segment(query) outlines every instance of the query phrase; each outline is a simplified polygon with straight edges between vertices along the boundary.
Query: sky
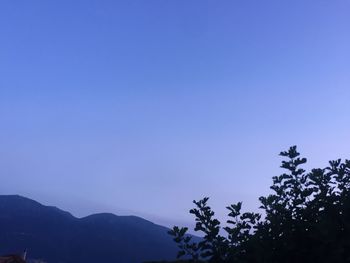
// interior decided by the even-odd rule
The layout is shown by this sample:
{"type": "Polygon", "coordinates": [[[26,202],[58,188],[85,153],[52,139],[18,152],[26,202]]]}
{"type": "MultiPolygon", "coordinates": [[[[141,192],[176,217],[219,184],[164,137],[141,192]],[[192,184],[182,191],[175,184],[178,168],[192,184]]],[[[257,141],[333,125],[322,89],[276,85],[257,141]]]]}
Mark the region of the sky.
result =
{"type": "Polygon", "coordinates": [[[0,5],[0,194],[18,194],[32,198],[44,204],[57,206],[80,217],[97,212],[111,212],[121,215],[137,215],[166,226],[191,224],[192,216],[188,213],[193,201],[208,196],[217,216],[223,220],[226,213],[225,206],[243,200],[244,210],[258,211],[258,197],[270,193],[271,177],[281,173],[279,152],[295,144],[309,162],[307,168],[326,166],[329,159],[350,158],[350,0],[265,0],[221,0],[131,0],[123,1],[101,0],[72,0],[41,1],[1,0],[0,5]]]}

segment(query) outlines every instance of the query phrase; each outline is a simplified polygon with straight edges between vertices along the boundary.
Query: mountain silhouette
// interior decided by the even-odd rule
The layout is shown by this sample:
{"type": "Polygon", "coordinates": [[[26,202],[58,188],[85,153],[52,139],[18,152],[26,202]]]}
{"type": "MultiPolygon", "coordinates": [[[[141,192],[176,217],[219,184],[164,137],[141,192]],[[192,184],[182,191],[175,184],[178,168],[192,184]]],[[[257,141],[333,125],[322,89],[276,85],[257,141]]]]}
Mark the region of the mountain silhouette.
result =
{"type": "Polygon", "coordinates": [[[31,199],[15,195],[0,195],[0,254],[6,254],[28,250],[28,258],[39,259],[49,263],[87,263],[92,262],[139,263],[145,261],[175,259],[177,251],[176,246],[167,232],[169,229],[136,216],[118,216],[108,213],[95,214],[82,218],[77,218],[69,213],[55,207],[45,206],[31,199]]]}

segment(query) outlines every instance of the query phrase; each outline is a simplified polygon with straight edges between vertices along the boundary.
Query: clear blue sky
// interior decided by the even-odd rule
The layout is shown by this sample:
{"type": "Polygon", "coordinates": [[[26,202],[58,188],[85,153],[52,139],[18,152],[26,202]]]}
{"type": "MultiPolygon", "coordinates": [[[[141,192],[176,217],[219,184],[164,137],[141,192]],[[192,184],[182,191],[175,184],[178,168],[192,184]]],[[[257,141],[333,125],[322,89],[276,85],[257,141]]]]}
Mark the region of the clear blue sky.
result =
{"type": "Polygon", "coordinates": [[[191,201],[207,195],[221,219],[227,204],[242,200],[247,209],[257,209],[259,196],[268,193],[272,176],[280,173],[278,152],[296,143],[310,161],[310,166],[326,165],[327,160],[339,157],[350,157],[350,2],[346,0],[242,1],[168,0],[118,1],[88,0],[26,1],[2,0],[0,7],[0,193],[25,195],[47,204],[59,206],[79,216],[94,212],[109,211],[121,214],[136,214],[163,224],[184,223],[192,220],[187,210],[192,207],[191,201]]]}

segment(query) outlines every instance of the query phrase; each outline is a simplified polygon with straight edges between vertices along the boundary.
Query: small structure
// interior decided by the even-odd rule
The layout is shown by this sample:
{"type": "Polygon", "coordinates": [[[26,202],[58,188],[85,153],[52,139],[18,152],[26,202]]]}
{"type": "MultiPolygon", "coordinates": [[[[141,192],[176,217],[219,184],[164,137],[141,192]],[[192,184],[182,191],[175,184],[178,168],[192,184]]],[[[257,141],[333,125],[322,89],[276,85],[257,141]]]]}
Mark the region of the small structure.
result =
{"type": "Polygon", "coordinates": [[[4,256],[0,257],[0,263],[26,263],[26,262],[21,256],[15,255],[7,255],[9,256],[4,256]]]}
{"type": "Polygon", "coordinates": [[[24,255],[12,255],[0,256],[0,263],[26,263],[26,256],[27,252],[25,250],[23,254],[24,255]]]}

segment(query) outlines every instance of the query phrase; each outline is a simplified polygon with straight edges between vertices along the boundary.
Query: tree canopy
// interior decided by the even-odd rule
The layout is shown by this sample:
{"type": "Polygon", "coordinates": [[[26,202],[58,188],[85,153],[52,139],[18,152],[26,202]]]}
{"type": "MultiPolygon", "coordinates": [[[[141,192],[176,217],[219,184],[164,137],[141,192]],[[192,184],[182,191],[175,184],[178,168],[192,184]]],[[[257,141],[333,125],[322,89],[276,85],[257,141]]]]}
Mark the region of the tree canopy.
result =
{"type": "Polygon", "coordinates": [[[173,237],[179,248],[178,258],[185,256],[193,262],[198,262],[202,261],[219,263],[230,262],[278,263],[283,262],[289,263],[300,262],[350,262],[350,160],[341,161],[341,159],[330,161],[328,166],[324,168],[316,168],[306,172],[301,166],[307,162],[306,158],[300,157],[297,147],[294,146],[279,154],[284,158],[281,165],[285,172],[278,176],[274,176],[270,195],[259,197],[262,213],[249,212],[241,213],[242,203],[240,202],[228,206],[228,219],[224,226],[215,217],[215,213],[208,204],[208,196],[198,201],[193,201],[195,206],[190,212],[195,217],[196,225],[194,230],[205,234],[200,242],[194,242],[191,236],[187,234],[188,228],[175,226],[169,233],[173,237]]]}

